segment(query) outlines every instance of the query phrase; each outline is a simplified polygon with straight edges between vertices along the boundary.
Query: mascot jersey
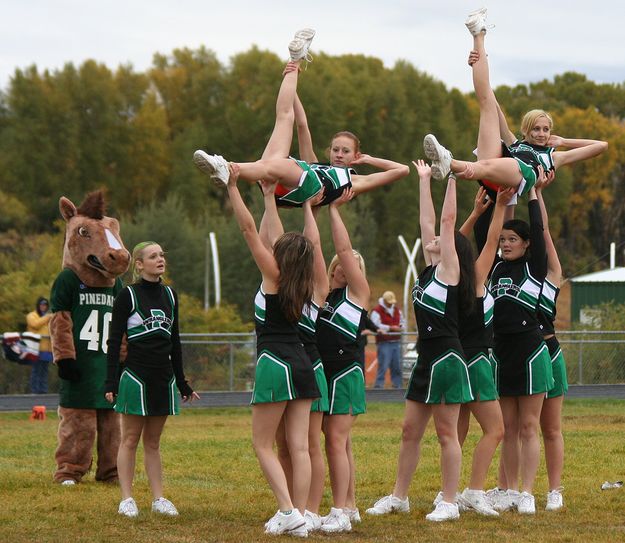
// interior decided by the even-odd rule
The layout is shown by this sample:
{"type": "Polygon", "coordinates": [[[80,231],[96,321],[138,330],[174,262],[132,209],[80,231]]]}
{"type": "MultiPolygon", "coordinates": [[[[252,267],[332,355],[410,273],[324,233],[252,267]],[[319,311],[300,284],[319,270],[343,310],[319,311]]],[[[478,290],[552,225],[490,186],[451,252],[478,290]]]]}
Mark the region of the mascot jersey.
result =
{"type": "Polygon", "coordinates": [[[76,352],[76,359],[80,361],[81,378],[78,383],[60,379],[60,406],[69,408],[112,409],[112,405],[104,397],[104,384],[106,379],[107,365],[106,353],[109,327],[111,319],[113,303],[116,296],[122,289],[121,279],[117,278],[113,287],[87,287],[72,270],[65,268],[57,277],[52,287],[51,296],[51,312],[66,311],[71,314],[73,325],[72,333],[76,352]]]}

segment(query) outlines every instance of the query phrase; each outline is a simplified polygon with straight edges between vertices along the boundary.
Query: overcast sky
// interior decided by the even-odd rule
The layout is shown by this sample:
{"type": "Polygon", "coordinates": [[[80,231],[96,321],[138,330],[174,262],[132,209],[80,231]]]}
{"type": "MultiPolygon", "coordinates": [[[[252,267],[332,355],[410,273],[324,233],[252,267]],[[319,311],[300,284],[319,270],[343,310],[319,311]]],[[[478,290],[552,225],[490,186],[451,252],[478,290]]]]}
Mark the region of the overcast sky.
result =
{"type": "MultiPolygon", "coordinates": [[[[345,0],[341,1],[249,0],[0,0],[2,28],[0,35],[0,87],[5,90],[15,69],[36,64],[39,69],[60,69],[67,61],[78,65],[87,59],[94,59],[114,69],[120,64],[132,64],[138,72],[150,67],[154,53],[170,54],[175,48],[207,46],[225,64],[233,54],[246,51],[254,44],[286,58],[288,44],[294,31],[302,27],[313,27],[318,31],[311,50],[330,54],[359,53],[380,58],[390,67],[399,59],[403,59],[448,85],[466,91],[471,90],[470,72],[465,62],[472,40],[463,23],[467,12],[480,6],[480,0],[475,3],[457,0],[345,0]]],[[[625,2],[614,0],[525,1],[513,2],[500,0],[486,5],[489,9],[488,22],[496,25],[487,36],[493,86],[533,82],[571,70],[583,73],[596,82],[625,82],[625,2]]]]}

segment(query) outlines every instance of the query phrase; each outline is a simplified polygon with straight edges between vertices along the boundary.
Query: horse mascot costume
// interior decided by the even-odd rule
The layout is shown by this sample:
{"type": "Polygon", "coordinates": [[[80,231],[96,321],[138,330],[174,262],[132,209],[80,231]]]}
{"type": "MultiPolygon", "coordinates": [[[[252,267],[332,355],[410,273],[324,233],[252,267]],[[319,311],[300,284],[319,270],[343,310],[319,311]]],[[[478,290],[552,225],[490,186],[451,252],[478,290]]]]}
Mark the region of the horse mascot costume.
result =
{"type": "Polygon", "coordinates": [[[54,283],[51,292],[51,309],[54,314],[50,322],[54,361],[58,367],[60,386],[58,445],[55,455],[57,467],[53,480],[66,485],[78,484],[91,467],[94,443],[97,435],[97,458],[96,481],[117,482],[117,455],[120,439],[120,429],[118,416],[104,396],[108,331],[114,299],[122,287],[120,276],[129,268],[130,256],[120,237],[118,220],[106,216],[103,192],[97,191],[88,194],[78,209],[68,198],[61,197],[59,203],[60,212],[66,223],[62,268],[54,283]]]}

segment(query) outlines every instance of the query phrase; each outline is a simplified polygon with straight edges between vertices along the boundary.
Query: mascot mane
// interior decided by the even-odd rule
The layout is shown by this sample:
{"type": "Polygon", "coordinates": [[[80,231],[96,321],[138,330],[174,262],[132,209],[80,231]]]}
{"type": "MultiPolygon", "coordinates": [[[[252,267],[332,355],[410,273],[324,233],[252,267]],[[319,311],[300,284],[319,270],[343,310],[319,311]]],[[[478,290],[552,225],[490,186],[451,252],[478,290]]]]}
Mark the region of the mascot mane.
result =
{"type": "Polygon", "coordinates": [[[60,212],[66,223],[63,257],[63,267],[73,270],[84,284],[91,287],[105,287],[112,286],[115,282],[115,278],[120,276],[127,271],[130,260],[130,256],[121,239],[119,223],[116,219],[105,216],[106,203],[102,189],[88,194],[78,209],[67,197],[61,197],[59,201],[60,212]]]}

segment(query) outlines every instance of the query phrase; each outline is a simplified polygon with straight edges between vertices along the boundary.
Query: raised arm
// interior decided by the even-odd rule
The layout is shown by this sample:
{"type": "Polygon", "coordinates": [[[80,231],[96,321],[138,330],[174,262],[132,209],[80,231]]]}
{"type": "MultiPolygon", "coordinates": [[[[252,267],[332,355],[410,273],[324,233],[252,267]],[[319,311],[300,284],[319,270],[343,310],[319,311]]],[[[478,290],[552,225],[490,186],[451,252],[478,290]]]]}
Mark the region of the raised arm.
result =
{"type": "Polygon", "coordinates": [[[237,186],[239,170],[237,164],[230,164],[231,171],[227,187],[228,193],[235,217],[246,242],[259,269],[263,277],[263,282],[266,292],[271,293],[276,292],[279,276],[279,270],[275,260],[271,251],[263,244],[257,231],[253,217],[244,203],[237,186]]]}
{"type": "Polygon", "coordinates": [[[312,139],[307,120],[307,117],[302,103],[297,94],[296,94],[294,102],[294,115],[298,138],[299,155],[300,159],[309,163],[318,162],[317,156],[314,151],[312,139]]]}
{"type": "Polygon", "coordinates": [[[506,145],[511,145],[517,139],[513,133],[509,129],[505,115],[502,110],[498,103],[497,106],[498,116],[500,131],[500,136],[503,141],[506,145]]]}
{"type": "Polygon", "coordinates": [[[455,226],[457,213],[456,194],[456,179],[452,174],[448,180],[445,196],[441,213],[439,242],[440,252],[440,262],[438,266],[438,277],[444,282],[451,285],[457,285],[460,279],[460,274],[459,263],[455,245],[455,226]]]}
{"type": "Polygon", "coordinates": [[[346,278],[352,299],[357,303],[363,307],[368,307],[370,292],[369,286],[365,276],[360,268],[358,260],[354,256],[352,247],[348,232],[343,222],[339,212],[339,206],[352,199],[354,195],[352,190],[345,190],[341,196],[329,205],[330,224],[336,253],[346,278]]]}
{"type": "Polygon", "coordinates": [[[556,169],[562,166],[595,157],[607,150],[608,146],[607,142],[598,140],[582,139],[574,139],[564,138],[552,134],[547,144],[552,147],[566,147],[569,151],[554,151],[553,158],[556,169]]]}
{"type": "Polygon", "coordinates": [[[276,183],[262,180],[258,182],[263,193],[265,208],[259,229],[259,235],[266,248],[271,251],[276,240],[284,233],[284,229],[280,219],[275,199],[275,193],[276,183]]]}
{"type": "Polygon", "coordinates": [[[304,235],[312,242],[314,250],[313,276],[314,286],[314,294],[313,299],[318,305],[322,304],[329,290],[329,284],[325,261],[321,245],[321,241],[316,219],[316,215],[320,208],[316,207],[313,208],[311,200],[307,200],[303,205],[304,217],[304,235]]]}
{"type": "Polygon", "coordinates": [[[360,154],[356,159],[351,162],[350,166],[364,164],[374,167],[382,171],[366,175],[352,175],[352,179],[353,190],[356,195],[373,190],[378,187],[389,184],[402,178],[408,175],[410,171],[408,166],[391,160],[374,157],[364,154],[360,154]]]}
{"type": "Polygon", "coordinates": [[[485,242],[476,261],[475,265],[476,287],[478,295],[487,279],[496,256],[499,244],[499,239],[504,221],[505,212],[508,203],[515,194],[515,189],[511,188],[501,189],[498,193],[497,198],[485,242]]]}
{"type": "Polygon", "coordinates": [[[486,191],[481,185],[478,189],[474,202],[474,206],[472,211],[459,230],[468,239],[478,219],[492,204],[492,200],[487,196],[486,191]]]}
{"type": "Polygon", "coordinates": [[[562,277],[562,270],[558,255],[549,229],[548,216],[545,203],[543,197],[543,189],[551,183],[555,177],[554,172],[549,172],[545,177],[544,181],[537,183],[535,187],[538,201],[540,208],[543,225],[543,232],[547,257],[547,278],[552,283],[558,287],[560,286],[562,277]]]}
{"type": "MultiPolygon", "coordinates": [[[[419,214],[421,237],[421,246],[424,248],[428,243],[435,238],[435,225],[436,217],[434,207],[431,196],[431,169],[429,165],[420,159],[412,163],[417,170],[419,177],[419,192],[420,196],[419,207],[420,216],[419,214]]],[[[427,266],[431,264],[431,258],[428,252],[424,249],[424,254],[427,266]]]]}
{"type": "Polygon", "coordinates": [[[535,187],[532,187],[528,194],[528,210],[530,229],[530,258],[529,262],[530,270],[537,280],[542,281],[546,277],[547,271],[547,260],[542,218],[535,187]]]}

